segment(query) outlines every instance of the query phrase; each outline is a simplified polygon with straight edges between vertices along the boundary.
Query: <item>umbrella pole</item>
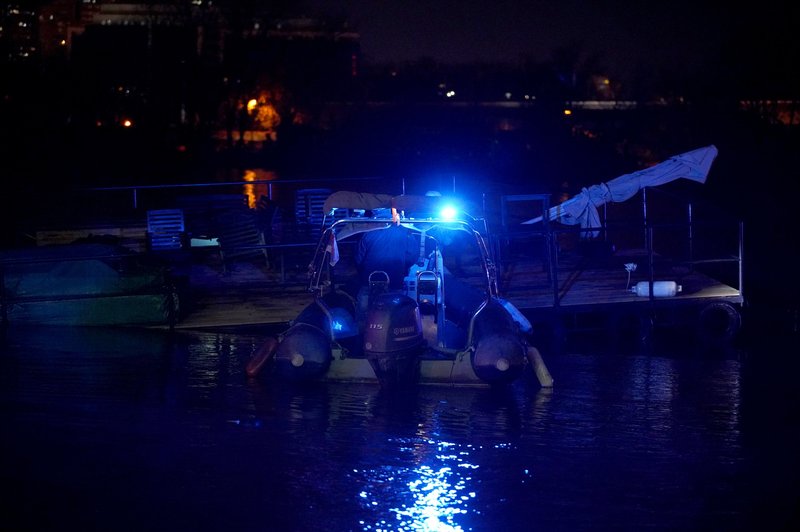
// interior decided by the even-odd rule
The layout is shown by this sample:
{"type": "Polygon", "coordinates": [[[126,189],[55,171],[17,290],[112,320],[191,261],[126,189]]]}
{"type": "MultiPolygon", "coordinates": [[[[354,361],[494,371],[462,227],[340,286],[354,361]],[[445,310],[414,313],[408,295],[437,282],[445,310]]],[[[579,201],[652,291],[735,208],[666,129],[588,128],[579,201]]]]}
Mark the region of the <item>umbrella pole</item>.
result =
{"type": "Polygon", "coordinates": [[[643,213],[644,235],[644,242],[645,248],[649,254],[650,248],[650,244],[648,235],[647,206],[647,187],[642,187],[642,201],[643,213]]]}

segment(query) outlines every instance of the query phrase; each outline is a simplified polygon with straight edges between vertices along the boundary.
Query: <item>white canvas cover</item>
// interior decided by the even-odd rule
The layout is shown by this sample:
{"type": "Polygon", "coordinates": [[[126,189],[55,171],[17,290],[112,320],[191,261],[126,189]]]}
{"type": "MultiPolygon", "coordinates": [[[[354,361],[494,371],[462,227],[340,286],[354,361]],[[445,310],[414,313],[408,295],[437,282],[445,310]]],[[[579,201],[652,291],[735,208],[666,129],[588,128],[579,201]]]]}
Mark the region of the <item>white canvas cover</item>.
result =
{"type": "MultiPolygon", "coordinates": [[[[580,224],[583,229],[600,228],[601,224],[598,208],[608,202],[622,202],[632,197],[642,188],[661,185],[682,178],[704,184],[718,150],[713,144],[674,156],[649,168],[620,176],[609,181],[585,188],[577,195],[547,210],[548,219],[568,225],[580,224]]],[[[532,224],[542,220],[541,216],[521,223],[532,224]]],[[[597,236],[591,232],[585,235],[597,236]]]]}

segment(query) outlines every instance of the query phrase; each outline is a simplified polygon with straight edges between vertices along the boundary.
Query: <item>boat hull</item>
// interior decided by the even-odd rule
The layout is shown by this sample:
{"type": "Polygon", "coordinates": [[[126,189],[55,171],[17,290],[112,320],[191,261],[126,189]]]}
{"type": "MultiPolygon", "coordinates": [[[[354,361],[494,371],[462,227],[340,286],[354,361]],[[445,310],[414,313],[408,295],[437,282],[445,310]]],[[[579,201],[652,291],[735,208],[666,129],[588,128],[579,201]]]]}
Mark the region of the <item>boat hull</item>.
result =
{"type": "MultiPolygon", "coordinates": [[[[352,356],[347,350],[335,345],[331,350],[328,362],[324,364],[314,364],[314,371],[308,368],[302,370],[291,364],[290,358],[284,357],[280,359],[274,357],[256,371],[249,373],[251,377],[259,376],[267,380],[292,383],[312,382],[371,383],[382,387],[393,388],[423,385],[462,387],[490,387],[500,385],[509,385],[524,378],[526,373],[532,373],[528,370],[531,351],[537,351],[532,347],[527,347],[528,355],[517,372],[507,374],[510,378],[488,381],[482,378],[476,373],[473,360],[468,351],[461,352],[448,356],[426,350],[420,357],[407,357],[401,360],[391,360],[384,358],[380,363],[363,356],[352,356]]],[[[276,340],[271,337],[266,343],[271,344],[276,340]]],[[[321,344],[317,344],[317,348],[324,349],[321,344]]],[[[538,356],[534,360],[542,358],[538,356]]]]}
{"type": "Polygon", "coordinates": [[[64,326],[135,326],[166,325],[172,323],[177,313],[177,296],[166,294],[135,294],[131,295],[100,296],[65,299],[54,299],[38,301],[12,301],[4,307],[4,317],[9,323],[22,326],[33,325],[64,326]]]}
{"type": "Polygon", "coordinates": [[[252,360],[248,367],[259,367],[250,376],[261,373],[289,382],[334,381],[347,382],[373,382],[387,388],[404,388],[420,385],[478,386],[484,387],[509,385],[522,377],[530,363],[529,347],[515,328],[512,317],[496,301],[487,306],[476,321],[474,342],[458,349],[433,346],[426,342],[416,303],[403,295],[387,294],[368,310],[364,333],[337,339],[336,328],[330,324],[342,320],[331,318],[350,311],[340,307],[330,307],[323,301],[316,301],[307,307],[279,341],[270,337],[258,352],[271,354],[263,360],[252,360]]]}
{"type": "Polygon", "coordinates": [[[4,251],[0,253],[0,289],[0,312],[4,321],[16,325],[89,326],[141,326],[172,325],[179,319],[181,299],[179,291],[166,266],[119,246],[93,243],[77,243],[4,251]]]}

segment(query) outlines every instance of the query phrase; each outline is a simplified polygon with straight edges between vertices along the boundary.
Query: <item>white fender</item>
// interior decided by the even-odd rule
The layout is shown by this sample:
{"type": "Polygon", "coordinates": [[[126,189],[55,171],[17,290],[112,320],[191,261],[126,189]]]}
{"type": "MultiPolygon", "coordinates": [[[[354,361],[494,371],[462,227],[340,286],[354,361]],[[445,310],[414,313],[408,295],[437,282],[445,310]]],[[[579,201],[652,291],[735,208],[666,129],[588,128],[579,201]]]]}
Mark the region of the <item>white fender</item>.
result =
{"type": "Polygon", "coordinates": [[[529,361],[532,365],[536,376],[541,386],[548,388],[553,387],[553,379],[542,358],[537,348],[529,345],[527,352],[527,356],[529,361]]]}

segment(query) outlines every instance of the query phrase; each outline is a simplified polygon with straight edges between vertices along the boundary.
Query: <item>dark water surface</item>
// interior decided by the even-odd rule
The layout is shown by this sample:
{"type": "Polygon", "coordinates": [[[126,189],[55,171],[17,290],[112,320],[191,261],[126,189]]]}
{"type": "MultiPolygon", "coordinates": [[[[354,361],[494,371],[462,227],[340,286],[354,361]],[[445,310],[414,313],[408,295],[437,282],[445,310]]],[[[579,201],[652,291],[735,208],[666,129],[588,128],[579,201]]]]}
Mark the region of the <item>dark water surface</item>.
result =
{"type": "Polygon", "coordinates": [[[0,459],[4,490],[0,527],[4,530],[331,530],[789,530],[798,524],[798,403],[793,365],[780,362],[797,355],[775,339],[761,349],[770,356],[755,364],[759,352],[728,356],[608,354],[589,350],[544,355],[556,386],[542,390],[533,379],[507,390],[426,388],[394,396],[369,385],[322,384],[303,388],[269,386],[246,378],[243,365],[264,337],[253,333],[173,333],[142,331],[40,329],[35,331],[9,330],[2,340],[0,395],[3,448],[0,459]]]}

